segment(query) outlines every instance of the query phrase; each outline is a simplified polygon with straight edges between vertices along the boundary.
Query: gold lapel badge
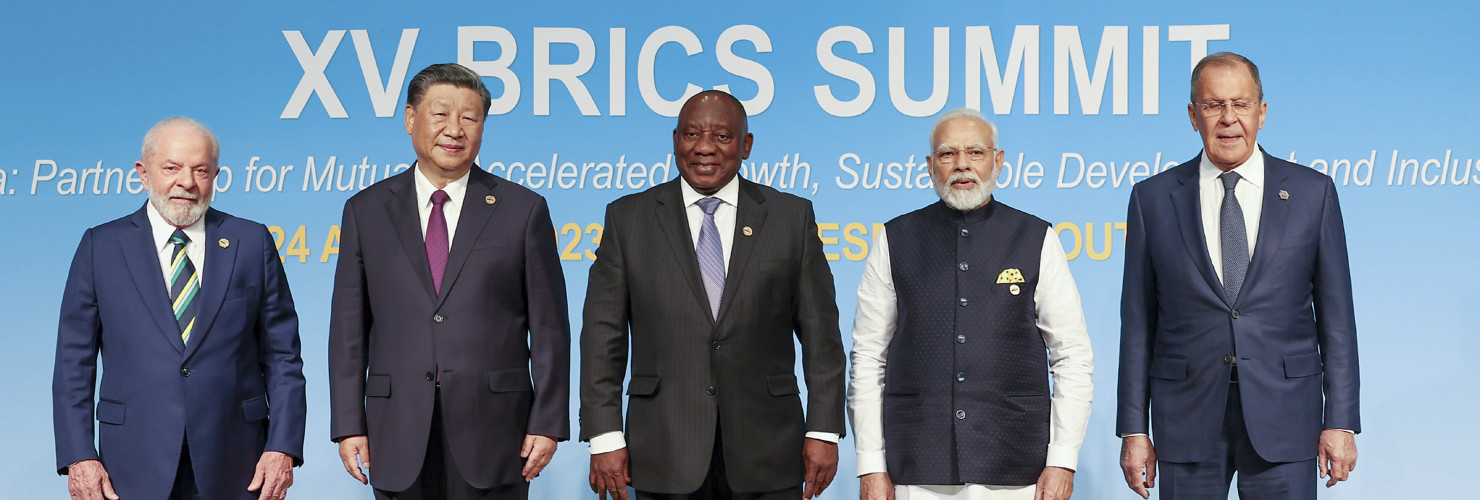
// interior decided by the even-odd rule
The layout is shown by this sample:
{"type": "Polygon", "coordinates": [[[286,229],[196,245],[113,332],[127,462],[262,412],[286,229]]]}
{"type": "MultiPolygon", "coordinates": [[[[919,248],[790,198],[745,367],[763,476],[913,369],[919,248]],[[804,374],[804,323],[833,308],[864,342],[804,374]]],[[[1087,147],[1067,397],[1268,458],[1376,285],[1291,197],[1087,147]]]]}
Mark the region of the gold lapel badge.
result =
{"type": "Polygon", "coordinates": [[[222,248],[228,248],[230,245],[229,239],[222,238],[218,240],[218,245],[222,248]]]}
{"type": "Polygon", "coordinates": [[[1025,281],[1019,269],[1015,268],[1008,268],[999,273],[996,284],[1010,284],[1009,291],[1012,295],[1020,295],[1021,289],[1017,283],[1024,283],[1025,281]]]}
{"type": "Polygon", "coordinates": [[[752,236],[754,232],[752,228],[749,226],[744,226],[742,229],[742,234],[745,236],[752,236]]]}
{"type": "Polygon", "coordinates": [[[496,201],[496,197],[492,195],[489,195],[485,197],[485,203],[491,205],[495,203],[496,201]]]}
{"type": "Polygon", "coordinates": [[[1280,190],[1278,193],[1279,198],[1282,200],[1288,200],[1289,198],[1289,193],[1285,190],[1280,190]]]}

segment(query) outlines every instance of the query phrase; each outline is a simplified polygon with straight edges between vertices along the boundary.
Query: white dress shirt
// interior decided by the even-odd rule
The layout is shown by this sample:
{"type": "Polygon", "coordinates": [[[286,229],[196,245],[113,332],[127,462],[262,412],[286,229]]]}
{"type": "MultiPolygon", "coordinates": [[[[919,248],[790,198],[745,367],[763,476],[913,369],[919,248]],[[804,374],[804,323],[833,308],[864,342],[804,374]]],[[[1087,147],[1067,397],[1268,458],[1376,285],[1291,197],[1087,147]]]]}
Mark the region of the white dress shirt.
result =
{"type": "MultiPolygon", "coordinates": [[[[1034,293],[1038,327],[1047,348],[1053,383],[1050,436],[1045,466],[1055,466],[1074,470],[1087,426],[1093,392],[1092,376],[1093,355],[1078,292],[1057,233],[1049,227],[1042,243],[1038,285],[1034,293]]],[[[896,330],[898,313],[886,230],[882,227],[876,234],[874,246],[867,258],[858,293],[858,304],[853,331],[852,369],[850,376],[849,406],[855,438],[859,476],[886,470],[882,417],[882,398],[888,349],[896,330]]],[[[1032,486],[963,485],[959,486],[898,486],[895,497],[917,499],[987,499],[1031,497],[1032,486]]]]}
{"type": "MultiPolygon", "coordinates": [[[[732,180],[711,196],[722,201],[715,212],[714,219],[720,238],[723,257],[728,276],[729,263],[734,236],[739,197],[739,182],[732,180]]],[[[686,181],[679,181],[681,195],[685,208],[690,231],[691,242],[696,248],[705,213],[697,202],[706,196],[697,192],[686,181]]],[[[612,431],[594,436],[590,440],[590,453],[594,455],[613,451],[627,447],[621,431],[612,431]]],[[[834,433],[812,431],[805,434],[806,437],[836,443],[840,440],[840,436],[834,433]]]]}
{"type": "MultiPolygon", "coordinates": [[[[1201,216],[1207,249],[1216,275],[1221,282],[1223,278],[1221,246],[1221,211],[1225,190],[1224,184],[1219,177],[1224,172],[1210,162],[1204,153],[1199,165],[1199,192],[1201,216]]],[[[1244,217],[1250,259],[1255,249],[1262,210],[1262,200],[1265,183],[1265,167],[1262,153],[1256,146],[1256,150],[1248,160],[1232,169],[1242,177],[1235,185],[1234,195],[1238,201],[1244,217]]]]}
{"type": "MultiPolygon", "coordinates": [[[[172,259],[174,251],[174,246],[169,240],[177,228],[164,219],[152,203],[146,203],[146,213],[151,226],[151,231],[166,290],[171,287],[172,267],[172,259]]],[[[203,267],[205,248],[209,245],[205,245],[204,214],[200,219],[182,230],[190,240],[186,245],[186,256],[194,267],[197,275],[197,281],[203,288],[205,267],[203,267]]]]}
{"type": "MultiPolygon", "coordinates": [[[[455,235],[461,209],[466,193],[470,171],[459,178],[448,183],[442,190],[448,194],[449,200],[443,204],[444,219],[447,225],[449,252],[455,235]]],[[[422,235],[425,240],[430,216],[434,207],[430,197],[437,189],[419,168],[413,167],[414,173],[414,182],[418,204],[418,210],[422,235]]]]}

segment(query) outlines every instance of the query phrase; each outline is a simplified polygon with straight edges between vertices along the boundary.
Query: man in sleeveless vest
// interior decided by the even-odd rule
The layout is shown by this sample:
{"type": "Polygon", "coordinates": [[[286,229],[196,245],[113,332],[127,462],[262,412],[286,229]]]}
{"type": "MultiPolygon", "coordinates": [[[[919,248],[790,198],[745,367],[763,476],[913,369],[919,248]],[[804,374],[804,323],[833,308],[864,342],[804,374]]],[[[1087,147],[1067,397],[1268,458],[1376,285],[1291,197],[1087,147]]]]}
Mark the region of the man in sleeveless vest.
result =
{"type": "Polygon", "coordinates": [[[975,110],[963,109],[944,113],[934,125],[927,164],[940,201],[894,219],[878,232],[859,286],[849,395],[863,499],[1069,499],[1092,398],[1092,353],[1078,294],[1058,237],[1047,222],[998,202],[991,194],[1005,154],[997,147],[997,129],[975,110]]]}

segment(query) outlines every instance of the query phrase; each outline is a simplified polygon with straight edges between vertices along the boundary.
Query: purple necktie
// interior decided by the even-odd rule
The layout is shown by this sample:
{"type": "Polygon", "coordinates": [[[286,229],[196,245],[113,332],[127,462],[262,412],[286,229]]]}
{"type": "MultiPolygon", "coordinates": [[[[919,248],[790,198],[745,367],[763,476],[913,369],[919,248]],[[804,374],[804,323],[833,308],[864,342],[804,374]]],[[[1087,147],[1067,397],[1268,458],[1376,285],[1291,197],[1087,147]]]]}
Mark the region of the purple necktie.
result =
{"type": "Polygon", "coordinates": [[[714,213],[723,201],[713,197],[705,197],[696,202],[703,211],[704,216],[696,247],[696,253],[712,315],[716,320],[719,311],[725,283],[725,265],[719,233],[714,218],[714,213]]]}
{"type": "Polygon", "coordinates": [[[448,231],[444,213],[443,205],[451,198],[446,192],[440,189],[432,194],[431,199],[433,206],[428,222],[425,237],[425,246],[434,287],[439,295],[449,252],[448,231]]]}

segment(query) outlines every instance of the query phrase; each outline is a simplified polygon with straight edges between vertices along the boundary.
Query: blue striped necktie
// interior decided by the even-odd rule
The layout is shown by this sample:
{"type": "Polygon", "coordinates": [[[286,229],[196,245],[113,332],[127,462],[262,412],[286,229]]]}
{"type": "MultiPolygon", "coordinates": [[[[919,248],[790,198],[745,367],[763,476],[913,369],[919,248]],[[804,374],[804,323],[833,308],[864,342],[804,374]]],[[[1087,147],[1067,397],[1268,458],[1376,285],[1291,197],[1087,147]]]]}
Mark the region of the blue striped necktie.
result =
{"type": "Polygon", "coordinates": [[[188,344],[197,314],[198,304],[196,298],[200,290],[199,278],[196,269],[187,256],[186,247],[190,240],[181,229],[177,229],[169,239],[174,246],[171,259],[170,274],[170,296],[174,315],[180,328],[182,343],[188,344]]]}
{"type": "Polygon", "coordinates": [[[703,211],[704,216],[696,247],[696,253],[712,315],[716,320],[719,311],[725,283],[725,265],[719,233],[714,217],[714,213],[723,201],[713,197],[705,197],[696,202],[703,211]]]}

